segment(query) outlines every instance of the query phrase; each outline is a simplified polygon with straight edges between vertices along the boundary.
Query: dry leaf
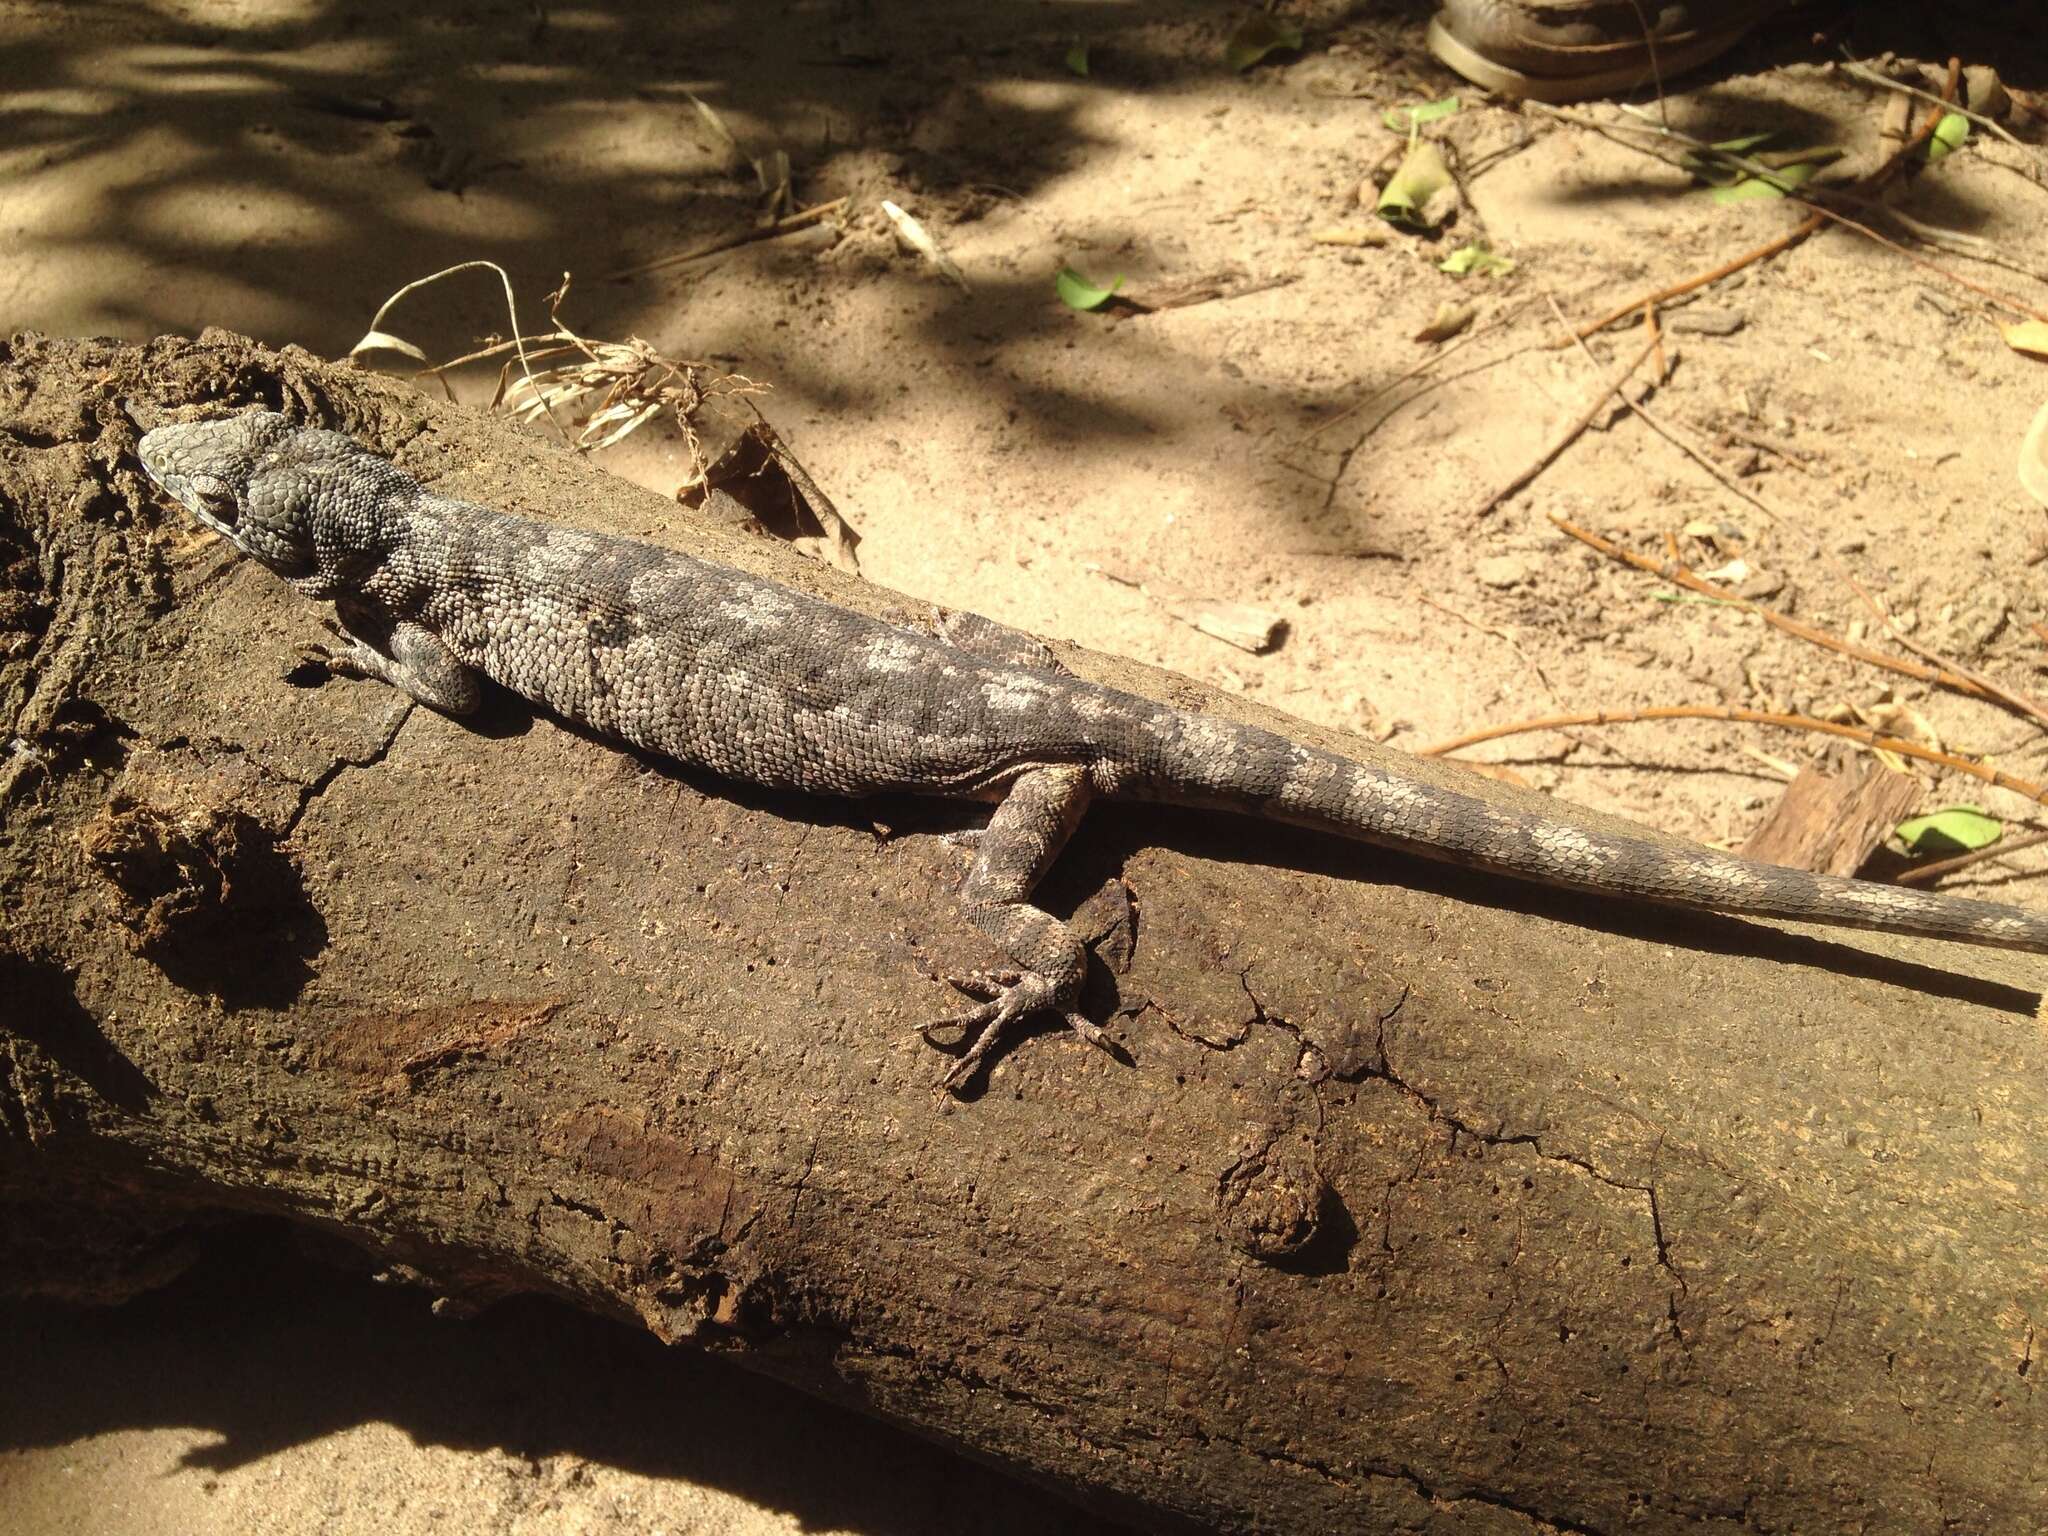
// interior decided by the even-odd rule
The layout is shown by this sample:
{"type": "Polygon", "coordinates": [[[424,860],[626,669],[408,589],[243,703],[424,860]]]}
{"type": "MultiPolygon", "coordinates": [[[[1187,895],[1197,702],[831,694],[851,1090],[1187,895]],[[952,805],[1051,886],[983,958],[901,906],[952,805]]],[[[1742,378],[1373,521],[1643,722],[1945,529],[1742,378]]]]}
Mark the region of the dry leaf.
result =
{"type": "Polygon", "coordinates": [[[1288,627],[1285,617],[1250,605],[1204,597],[1170,583],[1149,581],[1117,568],[1093,566],[1095,572],[1116,583],[1136,589],[1169,614],[1205,634],[1253,654],[1261,654],[1277,644],[1288,627]]]}
{"type": "Polygon", "coordinates": [[[949,281],[955,284],[964,292],[970,290],[967,280],[962,272],[919,221],[892,201],[883,200],[879,206],[891,221],[899,235],[949,281]]]}
{"type": "Polygon", "coordinates": [[[369,351],[395,351],[424,365],[429,361],[422,348],[388,333],[372,329],[350,348],[347,354],[351,359],[369,351]]]}
{"type": "Polygon", "coordinates": [[[1475,305],[1446,299],[1440,303],[1433,318],[1414,335],[1413,340],[1420,342],[1437,342],[1446,340],[1464,330],[1472,321],[1476,313],[1475,305]]]}
{"type": "Polygon", "coordinates": [[[2000,327],[2004,340],[2012,349],[2038,357],[2048,358],[2048,322],[2033,319],[2005,324],[2000,327]]]}
{"type": "Polygon", "coordinates": [[[2023,487],[2044,506],[2048,508],[2048,402],[2037,412],[2023,440],[2018,463],[2018,474],[2023,487]]]}

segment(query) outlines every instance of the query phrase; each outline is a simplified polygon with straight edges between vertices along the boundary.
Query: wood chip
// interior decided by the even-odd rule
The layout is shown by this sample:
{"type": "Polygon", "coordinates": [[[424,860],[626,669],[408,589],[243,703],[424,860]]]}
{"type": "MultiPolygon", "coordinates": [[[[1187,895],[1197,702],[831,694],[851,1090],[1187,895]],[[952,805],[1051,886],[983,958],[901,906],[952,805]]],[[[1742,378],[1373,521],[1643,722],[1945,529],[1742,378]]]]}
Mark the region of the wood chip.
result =
{"type": "Polygon", "coordinates": [[[1830,747],[1818,765],[1803,769],[1786,789],[1770,816],[1738,850],[1745,857],[1767,863],[1842,876],[1852,876],[1900,823],[1918,807],[1924,790],[1918,778],[1882,767],[1873,758],[1841,745],[1830,747]]]}

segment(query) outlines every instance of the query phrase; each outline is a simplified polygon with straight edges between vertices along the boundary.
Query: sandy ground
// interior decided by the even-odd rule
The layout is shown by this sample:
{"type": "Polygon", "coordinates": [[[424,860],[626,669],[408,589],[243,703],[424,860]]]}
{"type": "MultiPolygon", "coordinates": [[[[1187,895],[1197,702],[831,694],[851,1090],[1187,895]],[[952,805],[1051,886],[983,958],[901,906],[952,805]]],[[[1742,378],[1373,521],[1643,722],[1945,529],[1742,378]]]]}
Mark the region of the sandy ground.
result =
{"type": "MultiPolygon", "coordinates": [[[[1384,111],[1456,89],[1420,49],[1428,4],[1290,4],[1307,46],[1240,75],[1222,60],[1241,9],[1211,3],[817,3],[612,7],[159,0],[151,5],[0,4],[0,222],[6,326],[139,337],[212,325],[343,353],[395,288],[455,261],[486,256],[509,270],[530,323],[565,270],[576,278],[564,315],[586,336],[633,336],[772,385],[765,410],[863,534],[863,570],[883,585],[1244,690],[1307,717],[1415,747],[1471,728],[1560,712],[1682,704],[1862,714],[2048,778],[2041,733],[2026,718],[1850,662],[1595,556],[1551,527],[1558,513],[1659,558],[1671,551],[1810,623],[1876,632],[1850,578],[1884,602],[1915,641],[2024,691],[2041,686],[2044,524],[2013,468],[2048,375],[2002,343],[1977,292],[1871,242],[1833,230],[1713,288],[1694,305],[1741,328],[1671,335],[1652,410],[1771,510],[1741,499],[1637,420],[1608,412],[1526,491],[1485,517],[1472,509],[1582,410],[1634,336],[1556,350],[1557,311],[1579,320],[1716,265],[1796,222],[1782,201],[1718,206],[1677,170],[1582,128],[1480,100],[1431,128],[1461,167],[1469,204],[1444,239],[1320,244],[1317,231],[1371,228],[1358,190],[1401,144],[1384,111]],[[710,102],[752,155],[786,151],[798,205],[849,198],[842,221],[617,283],[605,274],[754,228],[758,191],[690,102],[710,102]],[[1104,570],[1272,610],[1289,621],[1284,644],[1256,657],[1200,633],[1104,570]],[[1063,262],[1144,300],[1211,278],[1223,296],[1144,314],[1074,313],[1052,291],[1063,262]],[[888,197],[926,223],[966,276],[962,292],[899,243],[878,207],[888,197]],[[1477,238],[1515,262],[1512,274],[1459,280],[1437,269],[1445,251],[1477,238]],[[1477,310],[1456,352],[1411,339],[1447,299],[1477,310]]],[[[446,1326],[361,1283],[283,1261],[226,1264],[109,1318],[17,1317],[0,1432],[0,1524],[13,1531],[745,1530],[1089,1529],[1058,1507],[919,1444],[555,1311],[446,1326]]],[[[1670,124],[1710,140],[1776,127],[1791,144],[1841,146],[1843,176],[1877,163],[1883,94],[1823,66],[1837,47],[1995,65],[2014,88],[2048,88],[2048,27],[2034,2],[1959,7],[1808,5],[1666,102],[1670,124]]],[[[1815,747],[1811,737],[1689,722],[1519,736],[1478,752],[1540,787],[1710,842],[1740,841],[1815,747]]],[[[2048,195],[2040,153],[1983,135],[1900,190],[1899,207],[1986,246],[1921,258],[2041,309],[2048,284],[2005,265],[2048,266],[2048,195]]],[[[508,328],[496,287],[473,273],[410,298],[385,325],[445,358],[508,328]]],[[[653,429],[602,455],[609,469],[668,492],[685,472],[681,446],[653,429]]],[[[2034,857],[1978,868],[1960,883],[2041,905],[2034,857]]],[[[1977,800],[2024,830],[2021,799],[1930,778],[1925,804],[1977,800]]]]}

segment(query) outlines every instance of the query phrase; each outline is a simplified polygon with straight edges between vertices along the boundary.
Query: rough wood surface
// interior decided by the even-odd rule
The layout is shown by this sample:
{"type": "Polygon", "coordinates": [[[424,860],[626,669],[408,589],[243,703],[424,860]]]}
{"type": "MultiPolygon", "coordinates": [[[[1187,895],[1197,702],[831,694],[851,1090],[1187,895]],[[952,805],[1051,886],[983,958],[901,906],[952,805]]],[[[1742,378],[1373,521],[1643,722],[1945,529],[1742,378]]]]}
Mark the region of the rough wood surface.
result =
{"type": "Polygon", "coordinates": [[[1801,768],[1765,820],[1738,850],[1747,858],[1842,876],[1855,875],[1882,845],[1895,826],[1915,812],[1926,794],[1920,779],[1895,770],[1865,754],[1836,742],[1823,754],[1821,763],[1801,768]]]}
{"type": "MultiPolygon", "coordinates": [[[[350,371],[216,334],[140,347],[18,338],[0,356],[0,689],[11,737],[0,771],[0,1271],[16,1284],[111,1295],[168,1271],[182,1235],[234,1213],[269,1213],[348,1237],[464,1305],[532,1289],[710,1347],[1123,1508],[1239,1531],[2040,1530],[2048,1516],[2032,1361],[2048,1248],[2038,1213],[2048,1056],[2031,1016],[2040,979],[2022,958],[1619,909],[1201,816],[1098,811],[1054,877],[1051,900],[1101,939],[1094,997],[1133,1064],[1051,1038],[1011,1052],[981,1099],[948,1112],[929,1091],[940,1063],[909,1031],[949,999],[919,968],[972,952],[946,807],[835,805],[734,789],[632,757],[502,701],[471,728],[364,685],[308,686],[291,657],[316,620],[304,602],[151,502],[131,459],[136,420],[191,402],[287,404],[354,431],[459,496],[671,541],[885,612],[903,600],[687,514],[493,422],[350,371]]],[[[1083,674],[1255,719],[1254,708],[1125,663],[1062,651],[1083,674]]]]}

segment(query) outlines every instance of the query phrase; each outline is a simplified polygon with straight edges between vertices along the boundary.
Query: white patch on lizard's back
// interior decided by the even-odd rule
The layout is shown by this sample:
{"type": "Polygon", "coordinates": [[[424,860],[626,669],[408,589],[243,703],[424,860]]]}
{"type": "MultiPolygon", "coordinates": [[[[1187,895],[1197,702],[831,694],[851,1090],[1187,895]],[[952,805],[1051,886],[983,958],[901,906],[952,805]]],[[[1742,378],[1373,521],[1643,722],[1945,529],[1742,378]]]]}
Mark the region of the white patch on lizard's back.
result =
{"type": "Polygon", "coordinates": [[[1686,865],[1687,876],[1701,882],[1730,890],[1755,891],[1773,883],[1768,875],[1751,869],[1739,863],[1714,860],[1699,860],[1686,865]]]}
{"type": "Polygon", "coordinates": [[[1570,865],[1588,869],[1596,868],[1607,862],[1607,856],[1587,834],[1561,823],[1541,822],[1529,828],[1529,839],[1536,847],[1570,865]]]}
{"type": "Polygon", "coordinates": [[[1865,881],[1859,881],[1842,888],[1841,897],[1854,905],[1875,910],[1907,915],[1918,915],[1926,910],[1927,898],[1921,893],[1896,889],[1865,881]]]}
{"type": "Polygon", "coordinates": [[[903,635],[883,631],[873,636],[863,648],[863,661],[872,670],[888,673],[907,673],[913,671],[925,657],[925,650],[903,635]]]}
{"type": "Polygon", "coordinates": [[[1188,714],[1181,719],[1181,742],[1188,752],[1207,761],[1226,760],[1237,753],[1242,743],[1241,729],[1232,723],[1201,714],[1188,714]]]}
{"type": "Polygon", "coordinates": [[[989,674],[981,682],[981,691],[989,708],[1002,712],[1024,713],[1043,706],[1059,692],[1048,679],[1020,671],[1002,671],[989,674]]]}
{"type": "Polygon", "coordinates": [[[716,605],[720,614],[745,627],[756,629],[774,629],[790,621],[796,610],[794,596],[766,583],[749,582],[738,586],[716,605]]]}
{"type": "Polygon", "coordinates": [[[690,598],[694,590],[690,577],[684,570],[668,565],[657,565],[641,571],[632,576],[627,587],[627,603],[633,609],[645,612],[663,612],[690,598]]]}
{"type": "Polygon", "coordinates": [[[601,543],[595,535],[572,529],[550,529],[543,540],[529,547],[526,560],[529,570],[539,576],[551,576],[570,572],[598,552],[601,543]]]}

